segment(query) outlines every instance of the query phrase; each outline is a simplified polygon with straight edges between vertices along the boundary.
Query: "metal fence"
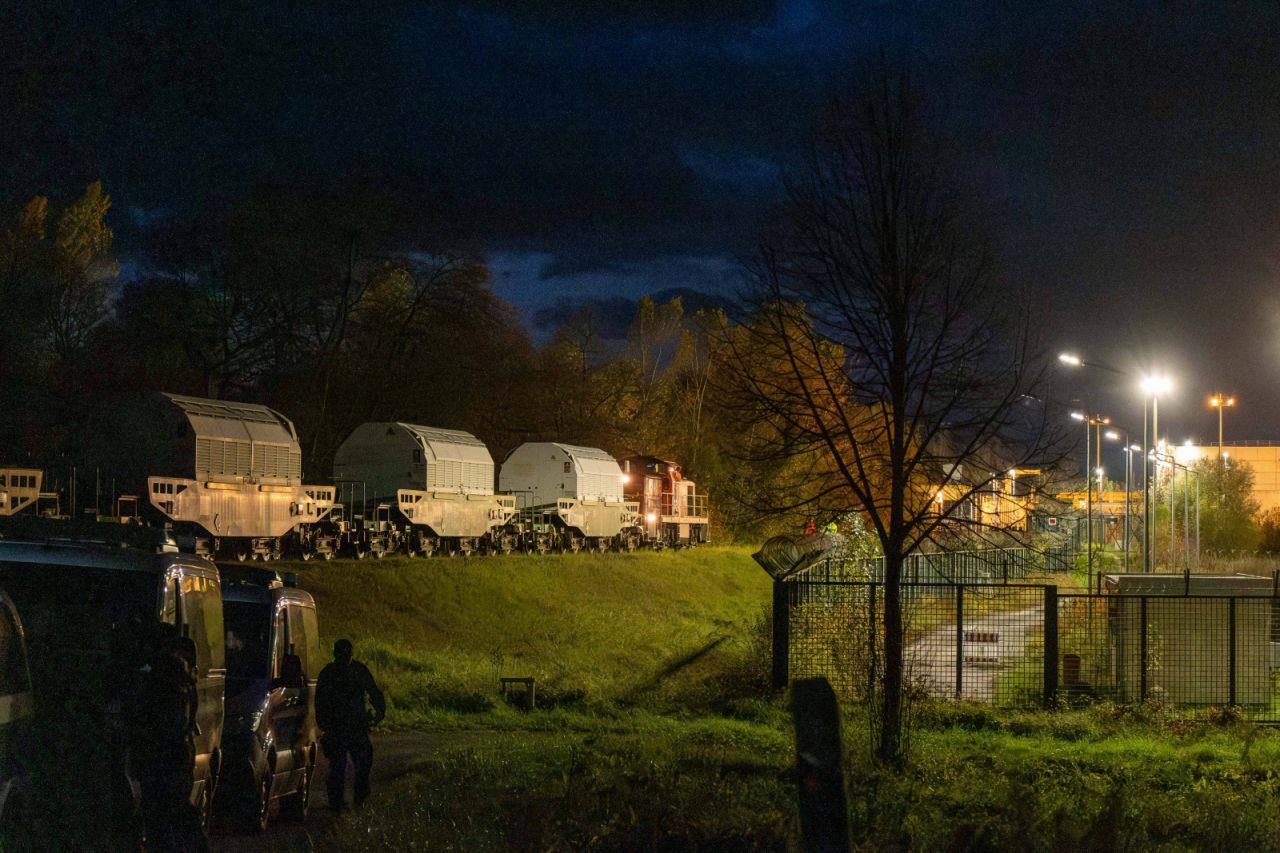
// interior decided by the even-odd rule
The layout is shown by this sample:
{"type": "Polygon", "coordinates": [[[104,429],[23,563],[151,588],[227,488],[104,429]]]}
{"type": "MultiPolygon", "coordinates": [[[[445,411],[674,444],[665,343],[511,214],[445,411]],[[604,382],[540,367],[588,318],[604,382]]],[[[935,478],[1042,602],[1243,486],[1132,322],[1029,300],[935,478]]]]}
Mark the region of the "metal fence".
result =
{"type": "MultiPolygon", "coordinates": [[[[1045,549],[1025,547],[913,553],[903,560],[902,581],[907,584],[966,584],[1005,583],[1023,579],[1036,572],[1071,571],[1076,550],[1068,543],[1061,546],[1045,549]]],[[[844,580],[881,582],[884,578],[884,557],[870,559],[834,558],[818,563],[795,577],[799,580],[821,581],[844,580]]]]}
{"type": "MultiPolygon", "coordinates": [[[[981,701],[1007,707],[1055,706],[1104,700],[1129,704],[1153,699],[1186,708],[1236,706],[1256,721],[1280,722],[1280,597],[1263,595],[1141,595],[1060,593],[1056,586],[1025,584],[905,584],[903,602],[905,688],[916,697],[981,701]]],[[[884,668],[884,585],[869,581],[802,579],[774,584],[774,684],[780,688],[796,678],[824,675],[847,701],[863,701],[873,696],[884,668]]]]}

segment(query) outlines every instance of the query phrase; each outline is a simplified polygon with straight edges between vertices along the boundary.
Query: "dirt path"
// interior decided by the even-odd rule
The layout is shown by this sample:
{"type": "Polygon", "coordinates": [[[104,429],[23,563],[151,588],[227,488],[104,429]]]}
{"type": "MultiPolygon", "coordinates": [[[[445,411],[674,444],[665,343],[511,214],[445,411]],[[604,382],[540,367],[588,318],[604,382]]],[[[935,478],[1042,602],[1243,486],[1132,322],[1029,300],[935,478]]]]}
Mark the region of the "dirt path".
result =
{"type": "MultiPolygon", "coordinates": [[[[499,737],[500,733],[489,730],[391,732],[374,735],[373,798],[377,797],[379,787],[406,775],[454,750],[483,747],[499,737]]],[[[325,789],[328,763],[321,759],[313,785],[311,801],[311,814],[305,822],[297,822],[275,817],[266,833],[259,835],[238,834],[230,820],[224,819],[215,820],[211,841],[213,851],[266,851],[322,849],[325,831],[335,819],[327,807],[325,789]],[[308,835],[315,843],[310,847],[306,844],[308,835]]]]}
{"type": "MultiPolygon", "coordinates": [[[[1025,654],[1029,636],[1043,627],[1043,608],[1033,608],[1025,610],[993,613],[965,621],[962,653],[964,662],[960,697],[970,699],[995,700],[995,680],[1002,670],[1025,654]]],[[[940,626],[912,644],[906,654],[911,677],[924,687],[930,695],[940,698],[952,698],[956,696],[957,637],[955,624],[940,626]]]]}

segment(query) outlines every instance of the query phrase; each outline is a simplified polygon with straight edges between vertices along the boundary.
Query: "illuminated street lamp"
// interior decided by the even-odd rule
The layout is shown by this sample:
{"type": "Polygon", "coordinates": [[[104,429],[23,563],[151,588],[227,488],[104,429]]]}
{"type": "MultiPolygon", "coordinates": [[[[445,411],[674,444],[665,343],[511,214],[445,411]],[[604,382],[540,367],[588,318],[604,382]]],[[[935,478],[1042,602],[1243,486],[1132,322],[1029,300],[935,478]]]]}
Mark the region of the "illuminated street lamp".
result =
{"type": "Polygon", "coordinates": [[[1223,418],[1225,408],[1233,407],[1237,404],[1234,396],[1226,396],[1220,393],[1215,393],[1209,400],[1209,407],[1217,409],[1219,420],[1219,460],[1223,458],[1224,449],[1223,432],[1223,418]]]}
{"type": "Polygon", "coordinates": [[[1086,501],[1087,559],[1090,590],[1092,590],[1093,564],[1094,557],[1092,548],[1093,540],[1092,505],[1093,481],[1094,470],[1099,473],[1102,471],[1100,460],[1101,426],[1110,425],[1111,421],[1109,417],[1077,411],[1070,412],[1072,418],[1085,424],[1086,434],[1086,501]],[[1091,448],[1094,429],[1098,430],[1098,448],[1096,463],[1091,448]],[[1091,471],[1091,464],[1096,465],[1095,469],[1091,471]]]}
{"type": "Polygon", "coordinates": [[[1152,468],[1155,464],[1154,449],[1158,435],[1158,397],[1169,392],[1173,386],[1168,377],[1161,374],[1150,374],[1138,377],[1131,373],[1100,363],[1085,360],[1075,353],[1065,352],[1059,354],[1058,360],[1061,364],[1075,368],[1089,367],[1137,380],[1143,395],[1143,479],[1144,495],[1143,568],[1145,573],[1151,570],[1151,551],[1152,545],[1150,488],[1152,468]],[[1148,433],[1147,405],[1148,399],[1151,403],[1151,429],[1148,433]]]}

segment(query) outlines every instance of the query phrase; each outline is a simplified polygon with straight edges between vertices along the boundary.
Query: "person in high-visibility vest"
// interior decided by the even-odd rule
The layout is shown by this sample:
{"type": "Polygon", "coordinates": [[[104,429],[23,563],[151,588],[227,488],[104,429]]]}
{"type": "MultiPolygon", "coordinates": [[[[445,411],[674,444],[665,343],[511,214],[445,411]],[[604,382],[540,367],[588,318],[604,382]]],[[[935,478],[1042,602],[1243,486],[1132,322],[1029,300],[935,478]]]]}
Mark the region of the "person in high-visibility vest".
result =
{"type": "Polygon", "coordinates": [[[824,529],[824,534],[836,534],[838,531],[837,523],[833,520],[834,521],[829,522],[824,529]]]}

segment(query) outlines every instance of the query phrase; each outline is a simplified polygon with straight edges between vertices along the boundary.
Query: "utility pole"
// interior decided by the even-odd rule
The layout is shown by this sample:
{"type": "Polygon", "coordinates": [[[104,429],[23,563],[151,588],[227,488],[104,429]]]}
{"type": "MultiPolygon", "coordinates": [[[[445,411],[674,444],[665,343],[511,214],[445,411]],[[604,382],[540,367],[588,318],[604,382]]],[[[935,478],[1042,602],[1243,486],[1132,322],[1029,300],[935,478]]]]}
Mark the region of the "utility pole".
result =
{"type": "Polygon", "coordinates": [[[1236,401],[1234,397],[1229,397],[1219,393],[1215,393],[1209,400],[1210,407],[1217,409],[1219,422],[1219,429],[1218,444],[1219,454],[1218,459],[1222,461],[1224,450],[1224,438],[1223,421],[1225,408],[1236,406],[1236,401]]]}

